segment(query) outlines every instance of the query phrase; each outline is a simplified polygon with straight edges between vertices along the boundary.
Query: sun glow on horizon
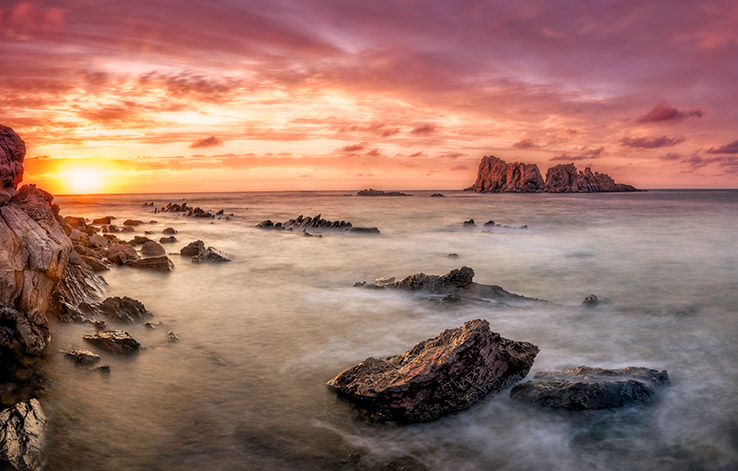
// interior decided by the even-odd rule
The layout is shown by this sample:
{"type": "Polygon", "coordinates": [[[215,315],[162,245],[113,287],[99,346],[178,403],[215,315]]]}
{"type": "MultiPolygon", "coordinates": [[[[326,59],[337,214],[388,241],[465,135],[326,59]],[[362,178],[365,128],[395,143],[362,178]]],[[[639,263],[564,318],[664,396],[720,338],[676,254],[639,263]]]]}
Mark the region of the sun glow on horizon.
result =
{"type": "Polygon", "coordinates": [[[59,173],[60,180],[63,182],[63,186],[67,194],[94,194],[103,192],[105,188],[105,173],[97,169],[89,168],[69,168],[59,173]]]}

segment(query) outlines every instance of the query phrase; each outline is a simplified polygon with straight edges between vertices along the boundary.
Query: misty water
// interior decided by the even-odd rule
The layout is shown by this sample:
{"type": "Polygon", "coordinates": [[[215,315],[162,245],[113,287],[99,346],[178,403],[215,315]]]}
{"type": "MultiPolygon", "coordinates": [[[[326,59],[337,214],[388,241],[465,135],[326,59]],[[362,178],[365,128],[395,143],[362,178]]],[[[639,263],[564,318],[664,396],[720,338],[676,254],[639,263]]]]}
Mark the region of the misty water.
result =
{"type": "Polygon", "coordinates": [[[177,268],[168,274],[118,267],[104,274],[109,284],[106,295],[137,297],[165,326],[152,330],[140,325],[114,325],[127,330],[147,348],[131,358],[102,353],[111,375],[88,372],[63,358],[59,349],[91,348],[82,341],[90,326],[57,323],[47,365],[49,384],[41,398],[50,420],[50,470],[333,470],[375,466],[406,456],[434,470],[726,470],[738,467],[738,191],[654,191],[645,193],[572,195],[444,193],[446,198],[429,198],[430,192],[413,192],[415,197],[358,197],[339,192],[318,192],[57,197],[64,215],[158,220],[138,227],[137,235],[174,226],[179,242],[166,247],[177,268]],[[668,370],[672,382],[655,404],[589,413],[559,413],[512,401],[506,389],[460,413],[419,425],[368,422],[361,413],[326,387],[326,380],[367,357],[400,353],[428,338],[473,318],[484,318],[505,337],[535,343],[541,350],[530,373],[585,365],[603,367],[642,366],[668,370]],[[442,305],[408,293],[353,288],[354,282],[415,273],[442,274],[464,265],[474,268],[477,283],[497,284],[514,293],[549,300],[552,304],[510,308],[490,303],[442,305]],[[262,219],[282,220],[319,214],[330,220],[350,220],[355,225],[379,227],[381,235],[326,233],[320,238],[253,228],[262,219]],[[153,215],[143,201],[182,202],[235,214],[231,221],[188,218],[169,213],[153,215]],[[232,255],[232,263],[197,265],[178,255],[179,248],[197,238],[232,255]],[[529,229],[463,229],[461,223],[470,218],[529,229]],[[585,310],[580,301],[591,292],[608,302],[585,310]],[[167,344],[168,329],[180,336],[180,344],[167,344]],[[360,454],[358,465],[348,462],[352,452],[360,454]]]}

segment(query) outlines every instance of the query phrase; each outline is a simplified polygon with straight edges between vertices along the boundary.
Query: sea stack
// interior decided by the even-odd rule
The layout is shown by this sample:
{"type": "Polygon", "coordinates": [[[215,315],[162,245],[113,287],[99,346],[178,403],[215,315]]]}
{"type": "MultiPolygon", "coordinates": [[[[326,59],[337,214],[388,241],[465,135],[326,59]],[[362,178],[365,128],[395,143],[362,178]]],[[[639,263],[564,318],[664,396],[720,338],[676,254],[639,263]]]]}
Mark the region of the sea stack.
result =
{"type": "Polygon", "coordinates": [[[588,167],[583,171],[577,170],[573,163],[557,165],[548,169],[545,181],[542,177],[537,165],[516,162],[508,163],[496,156],[484,156],[480,162],[477,178],[474,184],[464,191],[485,192],[539,192],[562,193],[611,192],[640,191],[629,185],[617,183],[608,175],[594,172],[588,167]]]}

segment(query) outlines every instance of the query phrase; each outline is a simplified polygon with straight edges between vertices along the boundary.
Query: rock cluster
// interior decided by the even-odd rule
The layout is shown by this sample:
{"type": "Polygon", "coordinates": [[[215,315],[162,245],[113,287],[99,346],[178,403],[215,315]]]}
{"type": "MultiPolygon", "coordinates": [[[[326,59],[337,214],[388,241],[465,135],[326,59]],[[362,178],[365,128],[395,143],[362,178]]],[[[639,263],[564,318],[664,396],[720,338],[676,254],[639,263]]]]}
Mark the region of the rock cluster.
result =
{"type": "Polygon", "coordinates": [[[527,302],[543,302],[540,300],[511,293],[496,285],[487,285],[474,282],[473,278],[475,274],[473,269],[466,265],[442,275],[429,275],[422,273],[413,274],[396,281],[394,277],[377,279],[373,283],[359,282],[353,286],[375,289],[393,289],[429,293],[442,302],[453,302],[465,300],[484,300],[504,304],[527,302]]]}
{"type": "Polygon", "coordinates": [[[188,206],[186,202],[180,204],[171,202],[161,208],[158,208],[153,211],[156,213],[163,212],[167,212],[182,213],[186,216],[190,217],[207,218],[214,218],[215,214],[212,213],[199,207],[192,207],[188,206]]]}
{"type": "Polygon", "coordinates": [[[279,222],[275,223],[270,220],[265,220],[255,226],[262,229],[277,230],[301,230],[305,231],[309,229],[313,231],[344,231],[358,233],[365,233],[376,234],[380,233],[379,229],[375,227],[359,227],[353,226],[351,222],[345,221],[332,221],[324,219],[319,214],[313,217],[303,217],[301,214],[298,218],[292,219],[284,223],[279,222]]]}
{"type": "Polygon", "coordinates": [[[387,192],[370,188],[357,192],[357,196],[412,196],[412,195],[397,191],[389,191],[387,192]]]}
{"type": "Polygon", "coordinates": [[[231,261],[228,255],[221,251],[213,247],[205,247],[204,241],[198,240],[191,243],[184,247],[180,250],[180,255],[192,257],[192,263],[215,262],[215,263],[222,262],[227,262],[231,261]]]}
{"type": "Polygon", "coordinates": [[[553,193],[610,192],[639,191],[629,185],[615,183],[608,175],[594,172],[588,167],[583,171],[578,171],[573,163],[553,166],[547,170],[545,182],[542,177],[537,165],[516,162],[510,163],[494,156],[484,156],[479,165],[477,178],[474,184],[465,191],[486,192],[549,192],[553,193]]]}
{"type": "Polygon", "coordinates": [[[519,401],[531,403],[550,408],[575,411],[607,409],[652,402],[659,387],[669,384],[668,372],[640,367],[631,367],[614,370],[581,366],[574,369],[566,369],[560,372],[540,372],[534,375],[534,380],[514,387],[511,391],[511,398],[519,401]]]}
{"type": "Polygon", "coordinates": [[[379,359],[369,358],[343,372],[328,382],[337,392],[364,405],[377,415],[388,419],[409,422],[429,421],[450,413],[465,409],[487,396],[521,380],[527,375],[539,350],[534,344],[506,339],[491,331],[487,321],[478,319],[464,323],[461,327],[444,331],[436,337],[419,343],[406,353],[379,359]]]}

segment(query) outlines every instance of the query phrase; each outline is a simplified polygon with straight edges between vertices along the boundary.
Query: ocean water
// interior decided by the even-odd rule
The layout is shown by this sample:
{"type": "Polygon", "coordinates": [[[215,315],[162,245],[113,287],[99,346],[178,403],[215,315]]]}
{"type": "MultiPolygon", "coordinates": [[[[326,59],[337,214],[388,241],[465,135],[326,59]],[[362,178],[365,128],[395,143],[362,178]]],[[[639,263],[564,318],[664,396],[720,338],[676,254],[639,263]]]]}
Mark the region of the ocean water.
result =
{"type": "Polygon", "coordinates": [[[403,456],[434,470],[727,470],[738,468],[738,191],[654,191],[643,193],[574,195],[445,193],[446,198],[428,198],[431,192],[414,192],[414,197],[358,197],[339,192],[306,192],[56,197],[64,215],[156,220],[136,232],[177,228],[179,242],[167,246],[176,267],[172,273],[160,274],[123,267],[107,271],[108,295],[137,297],[165,326],[151,331],[140,325],[121,325],[147,348],[133,357],[103,356],[113,371],[107,376],[76,367],[57,351],[88,346],[81,340],[89,326],[56,324],[47,364],[49,383],[41,399],[50,419],[49,470],[310,470],[371,469],[403,456]],[[672,383],[653,405],[592,413],[558,413],[510,401],[508,390],[491,396],[466,411],[426,424],[371,423],[326,387],[326,380],[367,357],[400,353],[444,330],[481,317],[506,338],[533,342],[541,350],[530,373],[581,365],[605,367],[643,366],[668,370],[672,383]],[[490,303],[443,306],[406,293],[355,289],[354,282],[421,272],[440,275],[465,264],[475,269],[477,282],[500,285],[511,292],[549,300],[552,304],[510,308],[490,303]],[[327,233],[321,238],[255,229],[254,225],[267,218],[275,221],[316,215],[380,228],[381,235],[327,233]],[[152,214],[142,202],[183,202],[235,214],[231,221],[187,218],[174,214],[152,214]],[[197,265],[178,255],[179,248],[197,238],[232,255],[232,263],[197,265]],[[529,229],[464,229],[460,223],[471,218],[529,229]],[[608,301],[593,309],[582,308],[581,299],[591,292],[608,301]],[[180,336],[180,344],[167,344],[168,329],[180,336]],[[358,465],[348,460],[351,453],[359,453],[358,465]]]}

